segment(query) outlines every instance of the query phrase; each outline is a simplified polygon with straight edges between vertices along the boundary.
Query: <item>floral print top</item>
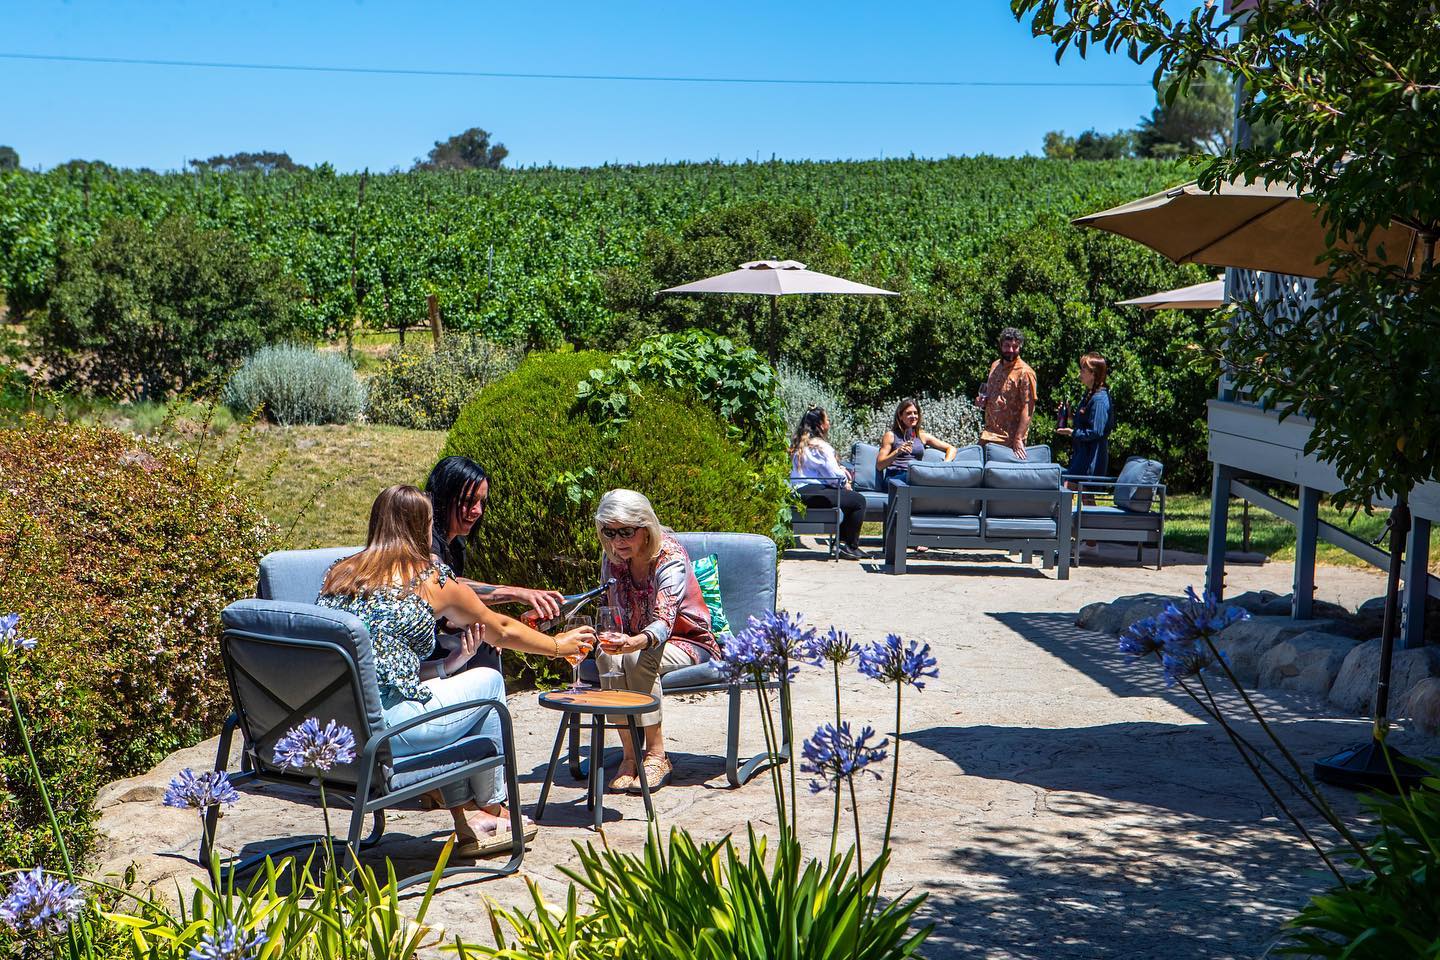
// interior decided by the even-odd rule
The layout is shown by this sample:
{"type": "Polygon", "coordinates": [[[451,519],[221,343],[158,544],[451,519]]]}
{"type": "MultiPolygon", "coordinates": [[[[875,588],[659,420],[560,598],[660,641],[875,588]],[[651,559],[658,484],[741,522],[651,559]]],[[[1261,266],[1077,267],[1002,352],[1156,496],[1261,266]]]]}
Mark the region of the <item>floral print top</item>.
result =
{"type": "Polygon", "coordinates": [[[414,590],[433,574],[441,586],[453,576],[451,569],[442,563],[427,567],[408,582],[354,595],[321,593],[315,602],[320,606],[349,612],[365,624],[371,638],[377,681],[383,701],[388,705],[399,700],[428,702],[433,694],[419,683],[420,661],[434,650],[436,616],[430,604],[414,590]]]}
{"type": "Polygon", "coordinates": [[[647,579],[637,582],[631,576],[628,563],[612,564],[607,555],[602,561],[602,580],[614,577],[618,582],[611,588],[609,602],[622,610],[626,619],[625,630],[632,635],[646,633],[658,644],[670,642],[685,652],[692,662],[699,663],[719,656],[720,650],[712,630],[710,613],[685,548],[672,535],[663,536],[660,554],[655,558],[653,571],[647,579]]]}

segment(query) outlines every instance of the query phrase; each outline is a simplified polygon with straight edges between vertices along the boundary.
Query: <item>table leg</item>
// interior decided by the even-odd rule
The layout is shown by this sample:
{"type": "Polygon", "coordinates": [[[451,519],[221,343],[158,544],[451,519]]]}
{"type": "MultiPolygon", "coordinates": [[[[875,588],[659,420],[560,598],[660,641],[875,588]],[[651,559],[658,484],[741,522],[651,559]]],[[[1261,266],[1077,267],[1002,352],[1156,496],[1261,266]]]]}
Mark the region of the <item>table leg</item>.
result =
{"type": "Polygon", "coordinates": [[[637,760],[637,775],[641,788],[647,819],[654,821],[655,817],[650,791],[643,761],[645,754],[643,739],[634,714],[627,715],[627,722],[637,760]]]}
{"type": "Polygon", "coordinates": [[[569,723],[569,740],[568,759],[569,771],[572,779],[578,780],[587,773],[587,767],[582,764],[580,758],[580,746],[581,716],[576,713],[566,713],[569,723]]]}
{"type": "Polygon", "coordinates": [[[603,755],[604,745],[605,717],[596,713],[592,719],[592,731],[590,759],[590,804],[594,810],[594,828],[598,831],[602,828],[604,811],[603,794],[605,784],[603,755]]]}
{"type": "Polygon", "coordinates": [[[560,754],[572,714],[562,714],[555,741],[545,777],[536,807],[536,819],[543,817],[549,792],[559,765],[560,754]]]}

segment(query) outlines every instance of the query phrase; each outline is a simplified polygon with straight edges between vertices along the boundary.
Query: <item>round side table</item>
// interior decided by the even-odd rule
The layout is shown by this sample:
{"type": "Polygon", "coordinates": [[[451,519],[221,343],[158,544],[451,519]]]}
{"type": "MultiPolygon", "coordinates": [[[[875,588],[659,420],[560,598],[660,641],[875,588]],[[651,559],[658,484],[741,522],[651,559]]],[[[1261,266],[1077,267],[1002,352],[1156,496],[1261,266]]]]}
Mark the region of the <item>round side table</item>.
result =
{"type": "MultiPolygon", "coordinates": [[[[659,708],[660,700],[649,694],[625,690],[583,690],[578,692],[554,691],[541,694],[538,701],[542,707],[561,712],[559,727],[536,809],[536,819],[543,817],[548,795],[557,771],[567,732],[574,731],[577,735],[584,716],[590,716],[591,742],[587,790],[587,808],[594,810],[594,829],[600,830],[603,822],[603,797],[605,786],[603,752],[607,716],[624,717],[637,759],[637,773],[648,819],[654,820],[652,800],[643,765],[644,745],[636,717],[659,708]]],[[[576,766],[578,758],[573,756],[569,760],[572,768],[576,766]]]]}

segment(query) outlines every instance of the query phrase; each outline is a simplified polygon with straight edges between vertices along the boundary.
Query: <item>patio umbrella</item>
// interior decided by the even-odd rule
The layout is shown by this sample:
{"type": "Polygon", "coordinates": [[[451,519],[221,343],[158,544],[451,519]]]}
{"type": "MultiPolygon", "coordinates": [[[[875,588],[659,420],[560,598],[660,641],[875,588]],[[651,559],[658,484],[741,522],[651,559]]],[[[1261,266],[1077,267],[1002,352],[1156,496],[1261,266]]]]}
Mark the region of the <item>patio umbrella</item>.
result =
{"type": "MultiPolygon", "coordinates": [[[[1238,267],[1311,278],[1325,275],[1325,266],[1317,262],[1327,248],[1325,230],[1315,205],[1304,200],[1289,184],[1234,181],[1223,182],[1216,192],[1207,192],[1193,182],[1072,220],[1074,224],[1107,231],[1138,241],[1175,262],[1238,267]]],[[[1387,229],[1374,231],[1369,242],[1369,259],[1377,265],[1407,266],[1416,271],[1425,253],[1418,249],[1417,232],[1410,226],[1393,222],[1387,229]]]]}
{"type": "Polygon", "coordinates": [[[1145,296],[1119,301],[1115,305],[1128,306],[1137,306],[1144,310],[1177,309],[1215,309],[1224,305],[1224,279],[1217,279],[1145,296]]]}
{"type": "MultiPolygon", "coordinates": [[[[1324,276],[1327,268],[1318,262],[1329,246],[1317,206],[1308,202],[1289,184],[1233,180],[1222,183],[1216,191],[1205,191],[1193,182],[1073,220],[1073,224],[1105,230],[1137,241],[1179,263],[1199,263],[1315,278],[1324,276]]],[[[1402,555],[1411,520],[1407,499],[1401,495],[1391,515],[1390,556],[1375,711],[1375,726],[1370,742],[1315,761],[1316,778],[1351,788],[1384,786],[1392,782],[1391,765],[1402,782],[1418,783],[1423,771],[1383,743],[1388,707],[1389,677],[1398,618],[1398,600],[1402,555]]],[[[1436,236],[1397,221],[1372,234],[1366,256],[1374,267],[1394,266],[1415,273],[1434,259],[1436,236]]]]}
{"type": "Polygon", "coordinates": [[[762,260],[743,263],[734,271],[662,290],[660,294],[746,294],[770,297],[769,357],[773,364],[778,358],[779,297],[790,295],[842,295],[897,296],[897,293],[807,269],[805,264],[792,260],[762,260]]]}

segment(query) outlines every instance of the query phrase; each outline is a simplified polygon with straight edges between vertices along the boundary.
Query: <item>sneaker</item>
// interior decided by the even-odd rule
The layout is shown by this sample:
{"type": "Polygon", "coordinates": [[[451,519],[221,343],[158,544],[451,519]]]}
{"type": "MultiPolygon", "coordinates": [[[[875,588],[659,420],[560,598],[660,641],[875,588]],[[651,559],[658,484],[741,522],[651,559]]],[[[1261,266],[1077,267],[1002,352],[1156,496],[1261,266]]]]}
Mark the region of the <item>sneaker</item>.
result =
{"type": "Polygon", "coordinates": [[[837,553],[839,557],[849,560],[868,560],[873,559],[857,546],[842,544],[838,548],[837,553]]]}

